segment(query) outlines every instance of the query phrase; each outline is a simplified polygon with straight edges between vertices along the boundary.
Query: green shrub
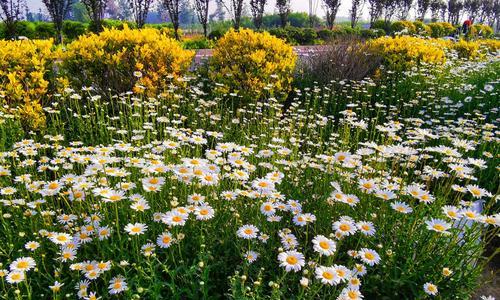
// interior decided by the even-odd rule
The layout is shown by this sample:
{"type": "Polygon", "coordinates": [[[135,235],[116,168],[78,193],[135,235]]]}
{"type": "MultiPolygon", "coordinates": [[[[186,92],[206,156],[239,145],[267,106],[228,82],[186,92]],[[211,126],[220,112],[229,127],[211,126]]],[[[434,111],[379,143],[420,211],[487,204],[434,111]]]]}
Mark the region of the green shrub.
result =
{"type": "Polygon", "coordinates": [[[36,28],[34,23],[33,22],[23,21],[18,21],[16,25],[16,32],[17,36],[24,36],[30,39],[35,39],[36,37],[36,28]]]}
{"type": "Polygon", "coordinates": [[[300,45],[312,45],[317,38],[317,34],[315,30],[310,28],[305,28],[289,27],[289,30],[291,30],[291,34],[294,40],[300,45]]]}
{"type": "Polygon", "coordinates": [[[47,39],[55,37],[56,33],[55,27],[53,23],[49,22],[36,22],[35,25],[35,32],[36,38],[41,39],[47,39]]]}
{"type": "Polygon", "coordinates": [[[63,28],[62,26],[63,35],[67,38],[71,40],[73,40],[82,35],[86,33],[88,29],[88,25],[85,23],[78,22],[67,20],[63,22],[63,28]]]}
{"type": "Polygon", "coordinates": [[[358,30],[356,29],[354,29],[349,26],[345,26],[339,25],[340,26],[335,26],[332,30],[333,33],[336,38],[349,35],[355,35],[359,34],[358,30]]]}
{"type": "Polygon", "coordinates": [[[6,39],[6,34],[5,30],[6,32],[5,26],[3,22],[0,22],[0,39],[6,39]]]}
{"type": "Polygon", "coordinates": [[[413,24],[415,28],[415,33],[421,36],[431,36],[432,32],[432,29],[427,25],[420,21],[414,21],[413,24]]]}
{"type": "Polygon", "coordinates": [[[381,37],[386,35],[386,33],[384,29],[361,29],[360,32],[361,37],[369,39],[381,37]]]}
{"type": "Polygon", "coordinates": [[[313,45],[318,36],[315,30],[310,28],[303,28],[293,27],[289,26],[284,28],[276,28],[269,30],[270,34],[282,39],[286,40],[288,43],[296,45],[313,45]]]}
{"type": "Polygon", "coordinates": [[[150,28],[158,29],[160,30],[166,28],[173,29],[173,27],[172,23],[157,23],[155,24],[145,24],[145,26],[143,27],[150,28]]]}
{"type": "Polygon", "coordinates": [[[335,37],[335,36],[332,30],[326,29],[322,29],[317,32],[317,37],[322,40],[327,41],[335,37]]]}
{"type": "Polygon", "coordinates": [[[107,19],[103,20],[102,24],[104,28],[113,28],[121,30],[124,28],[124,24],[127,24],[128,28],[133,29],[137,27],[135,23],[134,22],[117,20],[111,19],[107,19]]]}
{"type": "Polygon", "coordinates": [[[433,22],[435,23],[429,23],[428,25],[431,31],[431,37],[436,38],[442,37],[445,36],[445,30],[442,24],[437,22],[433,22]]]}
{"type": "Polygon", "coordinates": [[[457,27],[459,28],[461,26],[459,26],[455,27],[455,26],[447,22],[440,22],[441,26],[443,26],[444,31],[444,35],[447,36],[453,35],[457,30],[457,27]]]}
{"type": "Polygon", "coordinates": [[[213,30],[209,33],[208,38],[211,40],[217,40],[224,36],[224,34],[227,32],[221,29],[216,29],[214,30],[213,30]]]}
{"type": "Polygon", "coordinates": [[[386,22],[385,20],[377,20],[372,24],[371,29],[381,29],[385,31],[383,32],[390,33],[391,33],[392,28],[391,27],[391,23],[390,21],[386,22]]]}
{"type": "Polygon", "coordinates": [[[201,38],[197,38],[185,40],[182,43],[184,49],[208,49],[213,48],[214,44],[214,42],[213,41],[203,37],[201,38]]]}
{"type": "Polygon", "coordinates": [[[297,44],[297,42],[290,36],[290,32],[286,30],[283,28],[273,28],[268,31],[271,35],[272,35],[285,41],[290,44],[297,44]]]}
{"type": "Polygon", "coordinates": [[[472,26],[471,35],[474,37],[478,37],[489,38],[493,36],[494,34],[494,30],[489,26],[485,24],[475,24],[472,26]]]}
{"type": "Polygon", "coordinates": [[[391,32],[394,34],[398,33],[409,34],[415,34],[417,30],[416,26],[410,21],[397,21],[391,24],[391,32]]]}

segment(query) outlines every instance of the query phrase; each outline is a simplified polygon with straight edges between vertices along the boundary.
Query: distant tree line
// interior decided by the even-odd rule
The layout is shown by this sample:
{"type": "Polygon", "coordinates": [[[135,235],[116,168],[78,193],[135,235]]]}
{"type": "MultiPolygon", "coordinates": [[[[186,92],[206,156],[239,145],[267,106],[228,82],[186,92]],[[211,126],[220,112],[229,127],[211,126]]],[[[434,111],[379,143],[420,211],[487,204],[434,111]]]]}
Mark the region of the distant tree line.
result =
{"type": "MultiPolygon", "coordinates": [[[[105,17],[122,20],[133,20],[139,28],[152,21],[167,21],[172,23],[177,38],[179,38],[178,31],[182,24],[190,24],[196,22],[202,25],[203,33],[207,36],[209,22],[226,20],[226,14],[230,19],[235,29],[240,28],[244,17],[250,16],[255,28],[260,29],[264,24],[266,8],[270,9],[268,0],[42,0],[57,32],[57,41],[62,43],[62,24],[65,19],[70,19],[90,22],[92,31],[97,32],[102,30],[102,22],[105,17]]],[[[432,21],[446,21],[457,25],[464,16],[474,22],[487,24],[500,30],[500,0],[315,0],[321,2],[325,12],[326,25],[331,28],[334,26],[339,7],[343,4],[349,5],[350,24],[353,29],[358,25],[363,9],[367,6],[370,21],[372,25],[379,20],[389,21],[394,19],[405,20],[409,18],[411,9],[415,10],[416,20],[423,20],[430,14],[432,21]]],[[[26,0],[0,0],[0,17],[4,24],[6,36],[15,37],[16,23],[25,18],[36,17],[43,19],[41,12],[34,14],[27,11],[26,0]]],[[[279,26],[284,27],[290,24],[291,0],[275,0],[275,10],[279,18],[279,26]]],[[[314,16],[311,12],[308,17],[310,25],[314,25],[314,16]]]]}

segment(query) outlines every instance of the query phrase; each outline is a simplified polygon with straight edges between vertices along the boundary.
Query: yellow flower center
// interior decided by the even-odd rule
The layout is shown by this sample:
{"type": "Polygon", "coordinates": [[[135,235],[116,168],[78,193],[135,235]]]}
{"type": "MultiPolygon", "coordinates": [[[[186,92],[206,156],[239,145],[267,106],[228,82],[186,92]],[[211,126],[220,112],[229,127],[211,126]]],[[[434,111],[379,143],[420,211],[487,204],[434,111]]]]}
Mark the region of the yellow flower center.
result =
{"type": "Polygon", "coordinates": [[[364,253],[366,254],[364,255],[366,259],[371,260],[373,260],[375,258],[373,254],[369,252],[366,252],[368,253],[364,253]]]}
{"type": "Polygon", "coordinates": [[[351,227],[347,224],[342,224],[338,227],[343,231],[348,231],[350,228],[351,227]]]}
{"type": "Polygon", "coordinates": [[[442,225],[440,224],[436,224],[432,226],[434,227],[433,228],[438,231],[444,231],[445,229],[446,228],[442,225]]]}
{"type": "Polygon", "coordinates": [[[286,260],[287,263],[293,265],[297,264],[298,260],[295,256],[288,256],[286,260]]]}
{"type": "Polygon", "coordinates": [[[321,241],[319,244],[319,245],[322,249],[326,249],[325,250],[330,248],[329,243],[325,241],[321,241]]]}
{"type": "Polygon", "coordinates": [[[330,280],[334,278],[334,274],[330,272],[325,271],[322,275],[325,279],[330,280]]]}

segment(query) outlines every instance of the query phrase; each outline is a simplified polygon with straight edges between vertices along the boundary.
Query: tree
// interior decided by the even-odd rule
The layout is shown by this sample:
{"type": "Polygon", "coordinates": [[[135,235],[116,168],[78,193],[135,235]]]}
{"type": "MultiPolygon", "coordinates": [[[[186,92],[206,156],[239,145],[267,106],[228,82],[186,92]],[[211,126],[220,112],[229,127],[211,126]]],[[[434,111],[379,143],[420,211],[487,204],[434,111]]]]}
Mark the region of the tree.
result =
{"type": "Polygon", "coordinates": [[[499,32],[500,30],[500,0],[495,0],[494,2],[488,18],[488,25],[492,27],[496,24],[496,32],[499,32]]]}
{"type": "Polygon", "coordinates": [[[464,2],[464,8],[466,12],[467,10],[469,17],[469,19],[474,22],[480,11],[481,5],[481,0],[469,0],[464,2]]]}
{"type": "Polygon", "coordinates": [[[135,22],[138,28],[142,28],[144,26],[150,7],[154,0],[128,0],[129,4],[131,8],[134,19],[135,22]]]}
{"type": "Polygon", "coordinates": [[[215,0],[216,5],[216,9],[215,10],[209,17],[210,21],[223,21],[225,18],[225,9],[224,5],[223,0],[215,0]]]}
{"type": "Polygon", "coordinates": [[[82,0],[82,2],[85,6],[91,20],[91,25],[90,29],[94,32],[99,33],[102,29],[102,20],[105,9],[106,8],[107,0],[82,0]]]}
{"type": "Polygon", "coordinates": [[[117,11],[117,18],[121,20],[131,20],[133,17],[133,13],[128,2],[130,0],[118,0],[116,1],[117,11]]]}
{"type": "Polygon", "coordinates": [[[482,0],[480,3],[479,14],[479,18],[478,22],[481,23],[485,23],[490,13],[491,9],[493,9],[494,4],[494,0],[482,0]]]}
{"type": "Polygon", "coordinates": [[[281,27],[285,27],[287,23],[288,19],[288,16],[290,12],[290,0],[276,0],[276,7],[278,10],[278,14],[280,15],[281,23],[281,27]]]}
{"type": "Polygon", "coordinates": [[[446,20],[446,18],[448,7],[447,3],[443,1],[441,1],[440,10],[440,17],[443,22],[447,21],[446,20]]]}
{"type": "Polygon", "coordinates": [[[412,6],[413,2],[413,0],[400,0],[398,4],[398,14],[399,12],[398,18],[401,20],[407,20],[409,15],[409,12],[412,6]]]}
{"type": "Polygon", "coordinates": [[[197,18],[195,8],[191,6],[191,5],[190,1],[182,0],[181,0],[179,4],[179,26],[189,26],[195,23],[197,18]]]}
{"type": "Polygon", "coordinates": [[[385,22],[388,23],[394,15],[396,13],[398,6],[398,0],[384,0],[383,3],[383,9],[385,22]]]}
{"type": "Polygon", "coordinates": [[[208,19],[209,6],[210,0],[195,0],[195,8],[198,19],[203,28],[204,36],[207,37],[208,33],[207,31],[208,19]]]}
{"type": "MultiPolygon", "coordinates": [[[[120,9],[116,2],[113,0],[107,0],[106,9],[105,8],[105,13],[109,18],[114,19],[118,19],[120,15],[119,9],[120,9]]],[[[127,6],[129,6],[128,4],[127,2],[127,6]]]]}
{"type": "Polygon", "coordinates": [[[163,5],[167,10],[170,19],[173,25],[175,38],[180,41],[179,30],[179,6],[180,0],[163,0],[163,5]]]}
{"type": "Polygon", "coordinates": [[[351,7],[349,11],[350,18],[351,24],[351,28],[355,28],[358,21],[361,15],[362,15],[363,7],[365,0],[352,0],[351,7]]]}
{"type": "Polygon", "coordinates": [[[256,28],[257,29],[261,29],[263,17],[265,5],[267,1],[268,0],[250,0],[250,6],[253,19],[253,22],[256,28]]]}
{"type": "Polygon", "coordinates": [[[72,4],[72,0],[43,0],[44,5],[46,6],[47,10],[50,15],[53,22],[57,34],[56,41],[58,43],[62,43],[63,39],[62,30],[63,22],[70,10],[72,4]]]}
{"type": "Polygon", "coordinates": [[[384,5],[384,1],[382,0],[368,0],[368,1],[370,5],[369,9],[370,21],[370,26],[373,26],[374,22],[378,20],[382,16],[384,5]]]}
{"type": "Polygon", "coordinates": [[[333,28],[335,19],[339,8],[341,4],[341,0],[323,0],[324,6],[325,4],[326,14],[326,19],[328,27],[331,29],[333,28]]]}
{"type": "Polygon", "coordinates": [[[421,21],[423,21],[427,12],[428,11],[431,0],[417,0],[417,19],[421,21]]]}
{"type": "Polygon", "coordinates": [[[81,1],[77,0],[75,1],[77,2],[73,1],[71,8],[71,10],[69,14],[69,19],[75,21],[85,23],[91,22],[85,6],[81,1]]]}
{"type": "Polygon", "coordinates": [[[433,22],[437,22],[439,18],[440,13],[443,6],[444,5],[445,5],[443,1],[441,0],[432,0],[430,4],[431,16],[432,23],[433,22]]]}
{"type": "Polygon", "coordinates": [[[0,0],[0,19],[4,22],[6,34],[6,37],[11,38],[15,38],[16,34],[16,26],[21,17],[22,12],[26,6],[26,3],[22,0],[0,0]]]}
{"type": "Polygon", "coordinates": [[[461,0],[449,0],[448,3],[448,22],[453,24],[456,25],[458,24],[460,19],[460,15],[464,5],[461,0]]]}
{"type": "Polygon", "coordinates": [[[239,30],[241,23],[241,19],[243,10],[243,6],[244,0],[221,0],[220,2],[232,16],[233,20],[233,26],[235,30],[239,30]]]}

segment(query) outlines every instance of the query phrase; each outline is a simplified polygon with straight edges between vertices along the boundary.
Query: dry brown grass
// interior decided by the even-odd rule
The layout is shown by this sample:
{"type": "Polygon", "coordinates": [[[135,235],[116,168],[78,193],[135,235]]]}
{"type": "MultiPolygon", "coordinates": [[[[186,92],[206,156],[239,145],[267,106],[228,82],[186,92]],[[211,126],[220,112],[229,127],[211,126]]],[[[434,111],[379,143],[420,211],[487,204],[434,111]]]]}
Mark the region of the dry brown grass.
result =
{"type": "Polygon", "coordinates": [[[299,76],[305,77],[321,83],[333,80],[360,80],[372,74],[380,65],[381,61],[381,57],[373,54],[368,51],[367,46],[364,40],[353,36],[347,36],[332,40],[322,47],[318,49],[315,53],[311,53],[308,57],[303,57],[300,61],[298,68],[298,72],[299,76]]]}

